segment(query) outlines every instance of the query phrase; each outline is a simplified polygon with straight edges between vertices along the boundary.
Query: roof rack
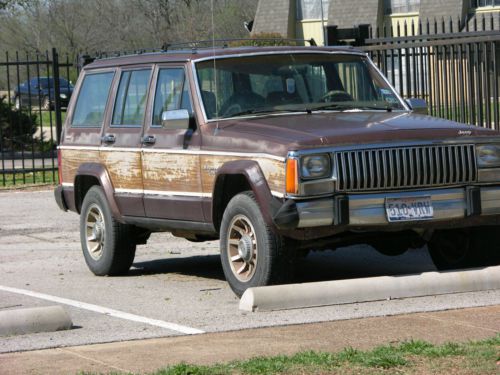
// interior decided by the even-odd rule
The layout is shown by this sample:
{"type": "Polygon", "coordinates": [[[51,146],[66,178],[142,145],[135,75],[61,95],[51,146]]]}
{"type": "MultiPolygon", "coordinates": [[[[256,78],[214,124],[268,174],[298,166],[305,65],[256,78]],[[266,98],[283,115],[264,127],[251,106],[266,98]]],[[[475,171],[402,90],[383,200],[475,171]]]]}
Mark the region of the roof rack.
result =
{"type": "Polygon", "coordinates": [[[262,43],[266,43],[265,46],[294,46],[304,45],[307,43],[311,46],[318,46],[313,38],[309,39],[264,38],[237,38],[235,39],[226,39],[206,40],[186,42],[174,43],[170,44],[166,42],[160,49],[156,48],[152,49],[141,49],[125,51],[97,51],[92,54],[86,53],[79,56],[80,60],[79,62],[80,68],[97,60],[145,54],[162,53],[190,49],[192,53],[196,53],[197,50],[214,48],[224,48],[248,46],[262,46],[262,43]]]}
{"type": "Polygon", "coordinates": [[[303,44],[309,43],[310,46],[318,46],[313,38],[309,39],[298,39],[276,38],[235,38],[233,39],[224,39],[206,40],[186,42],[176,43],[165,43],[162,47],[162,51],[165,52],[173,50],[180,50],[188,48],[195,52],[199,49],[207,49],[215,47],[222,48],[227,48],[235,46],[261,46],[265,43],[270,46],[288,46],[293,45],[297,46],[303,44]]]}

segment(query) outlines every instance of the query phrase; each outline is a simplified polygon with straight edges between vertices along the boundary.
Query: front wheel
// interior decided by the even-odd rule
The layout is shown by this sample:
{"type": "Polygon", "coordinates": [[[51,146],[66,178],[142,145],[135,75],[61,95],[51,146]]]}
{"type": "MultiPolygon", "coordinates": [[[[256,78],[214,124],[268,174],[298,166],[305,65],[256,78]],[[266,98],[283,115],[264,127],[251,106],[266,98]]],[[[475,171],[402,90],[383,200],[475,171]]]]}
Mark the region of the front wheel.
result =
{"type": "Polygon", "coordinates": [[[82,249],[85,260],[90,270],[96,275],[101,276],[108,275],[110,276],[124,274],[128,271],[133,262],[135,255],[136,245],[132,233],[131,226],[119,223],[113,217],[104,193],[100,186],[93,186],[87,193],[82,204],[80,219],[80,233],[82,249]]]}
{"type": "Polygon", "coordinates": [[[470,268],[490,266],[496,265],[500,263],[500,237],[498,233],[498,227],[494,226],[488,227],[478,227],[466,229],[441,230],[435,232],[428,245],[429,252],[434,264],[438,270],[446,270],[464,268],[470,268]]]}
{"type": "Polygon", "coordinates": [[[258,205],[252,192],[245,192],[235,196],[229,203],[223,215],[220,232],[220,246],[222,267],[227,281],[235,294],[240,297],[247,288],[283,283],[291,279],[293,271],[293,254],[291,249],[285,249],[285,238],[275,233],[265,221],[258,205]]]}

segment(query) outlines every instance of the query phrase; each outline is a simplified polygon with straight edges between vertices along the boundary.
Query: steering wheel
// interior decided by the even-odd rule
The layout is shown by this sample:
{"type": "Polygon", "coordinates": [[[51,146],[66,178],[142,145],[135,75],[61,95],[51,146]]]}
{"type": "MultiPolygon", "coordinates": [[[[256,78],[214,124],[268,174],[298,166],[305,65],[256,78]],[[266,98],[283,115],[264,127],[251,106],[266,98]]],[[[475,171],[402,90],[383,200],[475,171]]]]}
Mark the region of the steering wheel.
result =
{"type": "Polygon", "coordinates": [[[346,91],[338,90],[331,90],[326,93],[322,96],[320,100],[324,102],[335,102],[352,101],[354,100],[352,96],[348,93],[346,91]]]}
{"type": "Polygon", "coordinates": [[[225,108],[222,114],[224,116],[230,116],[237,113],[242,112],[242,108],[240,104],[236,103],[234,103],[225,108]]]}

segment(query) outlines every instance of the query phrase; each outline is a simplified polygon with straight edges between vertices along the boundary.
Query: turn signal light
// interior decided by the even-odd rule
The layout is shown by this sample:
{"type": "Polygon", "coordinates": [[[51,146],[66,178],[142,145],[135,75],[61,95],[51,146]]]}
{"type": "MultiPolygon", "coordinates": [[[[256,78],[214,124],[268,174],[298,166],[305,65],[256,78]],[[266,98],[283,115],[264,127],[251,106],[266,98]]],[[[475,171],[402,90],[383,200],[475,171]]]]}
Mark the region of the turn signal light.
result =
{"type": "Polygon", "coordinates": [[[286,192],[290,194],[298,194],[298,163],[297,159],[290,159],[292,158],[286,160],[286,192]]]}

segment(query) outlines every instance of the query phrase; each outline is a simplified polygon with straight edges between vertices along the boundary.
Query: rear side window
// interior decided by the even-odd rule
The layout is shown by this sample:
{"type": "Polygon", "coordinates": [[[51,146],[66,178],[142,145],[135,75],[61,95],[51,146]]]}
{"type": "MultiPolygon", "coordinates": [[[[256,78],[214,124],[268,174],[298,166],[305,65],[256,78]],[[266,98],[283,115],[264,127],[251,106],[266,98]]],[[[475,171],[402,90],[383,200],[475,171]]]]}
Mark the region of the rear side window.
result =
{"type": "Polygon", "coordinates": [[[87,74],[83,81],[76,104],[72,120],[72,127],[95,127],[100,128],[103,122],[104,114],[109,94],[110,87],[114,76],[114,72],[87,74]]]}
{"type": "Polygon", "coordinates": [[[142,126],[145,112],[147,97],[149,81],[151,70],[147,69],[148,70],[142,70],[126,71],[122,73],[116,99],[113,117],[112,125],[123,126],[142,126]]]}

